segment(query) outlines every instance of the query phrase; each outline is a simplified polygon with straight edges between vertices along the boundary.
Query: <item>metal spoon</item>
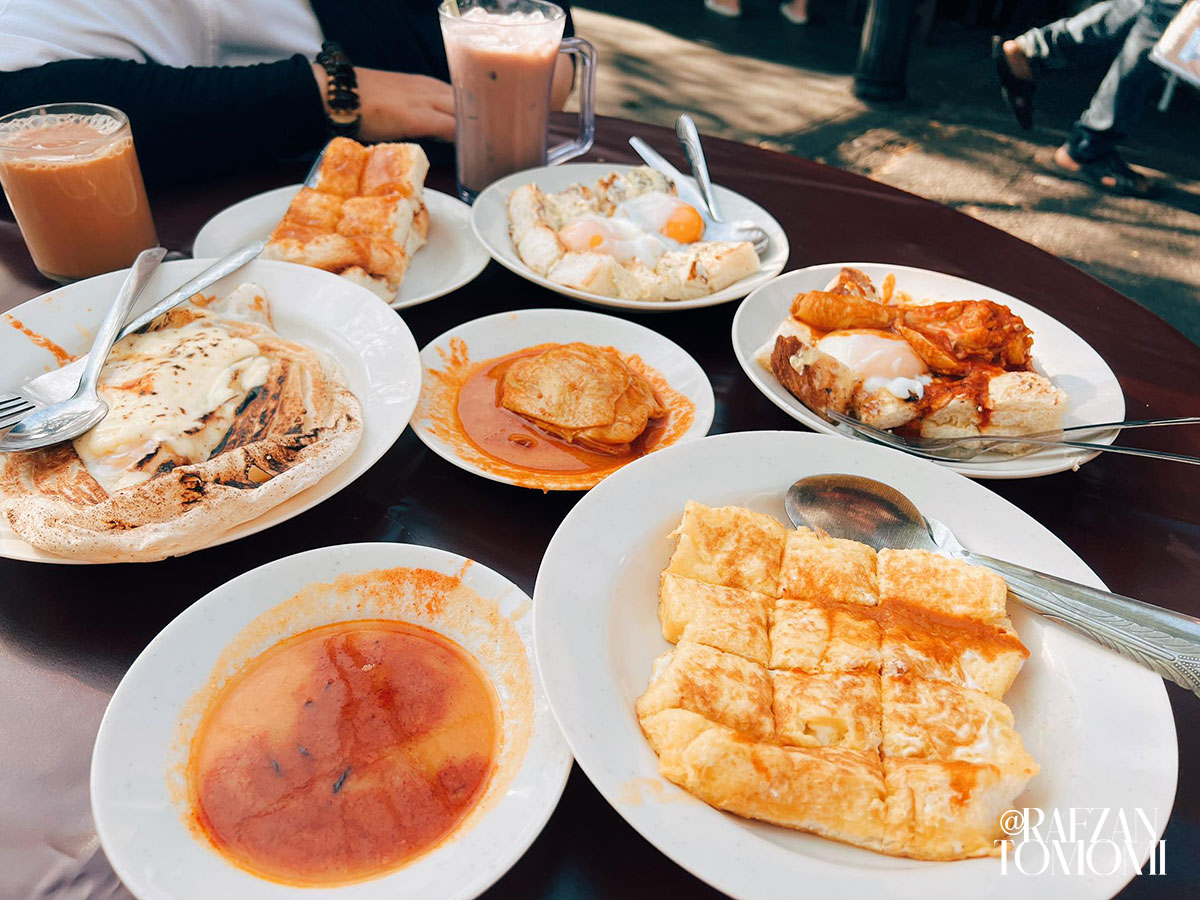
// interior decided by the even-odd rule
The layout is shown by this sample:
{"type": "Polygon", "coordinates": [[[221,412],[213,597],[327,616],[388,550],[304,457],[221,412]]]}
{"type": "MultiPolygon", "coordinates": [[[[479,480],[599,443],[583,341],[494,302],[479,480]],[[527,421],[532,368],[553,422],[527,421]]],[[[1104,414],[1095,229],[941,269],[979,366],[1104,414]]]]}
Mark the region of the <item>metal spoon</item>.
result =
{"type": "Polygon", "coordinates": [[[714,193],[711,179],[697,129],[693,120],[687,113],[679,115],[676,124],[676,133],[687,157],[709,213],[715,222],[724,222],[714,193]]]}
{"type": "Polygon", "coordinates": [[[727,226],[735,234],[741,235],[740,239],[749,241],[757,246],[766,241],[766,232],[751,220],[742,220],[732,223],[726,223],[721,213],[715,193],[698,131],[693,120],[688,114],[684,113],[677,118],[676,133],[686,155],[706,206],[713,221],[727,226]]]}
{"type": "Polygon", "coordinates": [[[731,224],[713,220],[701,193],[672,163],[656,151],[640,137],[631,136],[628,143],[648,166],[664,175],[672,181],[681,199],[695,207],[705,221],[705,240],[734,242],[747,241],[753,244],[757,254],[762,257],[770,247],[769,237],[764,229],[750,222],[731,224]]]}
{"type": "Polygon", "coordinates": [[[164,248],[158,247],[140,252],[122,285],[117,296],[97,332],[76,391],[69,399],[34,411],[15,426],[0,440],[0,451],[6,452],[32,450],[72,439],[98,424],[108,414],[108,406],[97,394],[99,376],[124,321],[142,289],[167,252],[164,248]]]}
{"type": "Polygon", "coordinates": [[[1012,595],[1026,607],[1076,631],[1200,695],[1200,619],[966,550],[944,524],[924,516],[904,494],[879,481],[847,474],[827,474],[800,479],[787,490],[784,509],[795,525],[822,529],[830,535],[860,541],[878,549],[888,548],[929,550],[993,569],[1006,578],[1012,595]]]}
{"type": "MultiPolygon", "coordinates": [[[[192,278],[121,328],[117,335],[117,341],[144,328],[163,313],[177,306],[221,279],[235,272],[260,255],[267,242],[258,240],[227,255],[192,278]]],[[[80,375],[86,363],[86,358],[80,358],[65,366],[31,379],[19,388],[19,393],[41,404],[55,403],[70,397],[79,384],[80,375]]],[[[27,415],[24,411],[18,410],[7,415],[14,417],[27,415]]],[[[0,417],[1,428],[6,417],[0,417]]]]}

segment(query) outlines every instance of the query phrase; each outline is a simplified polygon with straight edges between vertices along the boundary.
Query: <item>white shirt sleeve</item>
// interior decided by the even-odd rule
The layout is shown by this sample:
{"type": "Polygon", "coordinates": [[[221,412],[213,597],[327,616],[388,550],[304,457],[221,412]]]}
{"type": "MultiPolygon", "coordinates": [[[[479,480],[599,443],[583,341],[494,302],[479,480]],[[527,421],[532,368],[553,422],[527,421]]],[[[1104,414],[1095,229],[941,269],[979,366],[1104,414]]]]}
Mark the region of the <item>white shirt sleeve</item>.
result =
{"type": "Polygon", "coordinates": [[[319,24],[307,0],[0,0],[0,71],[15,71],[66,59],[110,58],[177,66],[243,65],[284,59],[295,53],[315,56],[322,39],[319,24]]]}

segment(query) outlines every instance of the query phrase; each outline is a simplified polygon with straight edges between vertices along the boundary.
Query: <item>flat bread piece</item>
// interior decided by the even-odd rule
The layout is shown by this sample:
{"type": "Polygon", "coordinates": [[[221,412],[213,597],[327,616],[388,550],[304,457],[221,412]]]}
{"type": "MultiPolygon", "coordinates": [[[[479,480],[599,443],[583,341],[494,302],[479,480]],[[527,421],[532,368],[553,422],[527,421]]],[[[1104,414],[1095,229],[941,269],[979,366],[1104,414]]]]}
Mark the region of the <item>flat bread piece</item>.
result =
{"type": "Polygon", "coordinates": [[[771,671],[776,740],[780,743],[791,746],[877,752],[881,745],[883,712],[880,679],[876,672],[846,672],[808,673],[785,671],[771,671]]]}
{"type": "Polygon", "coordinates": [[[427,156],[418,143],[379,143],[368,148],[368,156],[362,171],[359,194],[366,197],[384,196],[410,198],[419,202],[429,167],[427,156]]]}
{"type": "Polygon", "coordinates": [[[678,541],[666,571],[718,585],[755,591],[778,597],[778,579],[786,532],[781,524],[773,517],[738,507],[714,508],[689,500],[679,525],[672,534],[678,541]]]}
{"type": "Polygon", "coordinates": [[[157,363],[144,353],[131,357],[120,345],[101,377],[101,393],[111,396],[117,413],[102,440],[89,433],[70,446],[7,455],[0,462],[0,511],[20,538],[45,551],[74,559],[100,562],[151,561],[198,550],[226,531],[262,514],[320,480],[350,456],[362,435],[361,407],[334,361],[313,348],[282,338],[271,329],[261,290],[238,291],[225,301],[210,306],[184,305],[157,319],[150,334],[127,337],[128,346],[158,347],[157,363]],[[221,355],[231,344],[235,347],[230,368],[200,366],[205,353],[221,355]],[[180,416],[155,417],[155,405],[169,402],[183,411],[180,416]],[[192,357],[170,352],[172,331],[192,350],[192,357]],[[203,328],[204,352],[184,340],[203,328]],[[127,378],[134,371],[145,393],[127,378]],[[242,376],[262,369],[261,374],[248,379],[242,376]],[[220,421],[217,432],[207,425],[220,421]]]}
{"type": "Polygon", "coordinates": [[[769,663],[770,647],[768,632],[773,599],[762,593],[718,586],[664,571],[660,579],[658,611],[664,638],[672,643],[691,641],[731,653],[765,666],[769,663]]]}
{"type": "Polygon", "coordinates": [[[413,255],[426,243],[430,219],[422,200],[423,182],[429,166],[423,150],[417,144],[378,144],[368,148],[346,138],[336,138],[329,142],[315,180],[316,188],[302,187],[268,240],[263,257],[316,267],[342,276],[389,301],[395,300],[413,255]]]}
{"type": "Polygon", "coordinates": [[[879,594],[884,602],[899,602],[950,615],[986,620],[1003,618],[1006,613],[1007,585],[1001,576],[989,569],[923,550],[902,550],[884,549],[879,552],[877,564],[879,594]]]}
{"type": "Polygon", "coordinates": [[[578,343],[552,346],[538,354],[515,360],[504,373],[501,384],[501,405],[531,421],[544,430],[562,439],[594,451],[616,455],[630,452],[634,441],[644,433],[651,420],[667,414],[648,381],[630,368],[614,350],[578,343]]]}
{"type": "Polygon", "coordinates": [[[774,606],[769,633],[770,653],[769,665],[774,669],[789,669],[807,672],[845,672],[861,670],[879,672],[881,664],[881,629],[872,610],[859,604],[813,601],[783,597],[774,606]]]}
{"type": "Polygon", "coordinates": [[[1015,727],[1013,714],[1006,704],[979,691],[942,682],[906,676],[886,676],[882,679],[883,717],[882,752],[887,757],[937,759],[991,764],[1006,772],[1028,779],[1038,772],[1038,766],[1027,752],[1015,727]]]}
{"type": "Polygon", "coordinates": [[[349,138],[335,137],[327,144],[322,161],[317,173],[315,188],[319,192],[344,198],[354,197],[360,194],[363,171],[368,161],[368,148],[349,138]]]}
{"type": "Polygon", "coordinates": [[[713,806],[726,811],[874,849],[883,848],[886,808],[881,765],[877,754],[845,750],[797,748],[750,741],[730,729],[677,708],[642,718],[642,728],[659,754],[660,772],[668,779],[713,806]]]}
{"type": "Polygon", "coordinates": [[[637,701],[636,709],[638,716],[646,716],[667,709],[682,709],[696,713],[754,739],[765,739],[773,736],[772,687],[769,675],[763,667],[737,656],[700,644],[685,641],[656,660],[648,688],[637,701]]]}
{"type": "Polygon", "coordinates": [[[883,766],[887,796],[886,834],[883,851],[892,855],[931,860],[947,860],[999,855],[999,841],[1004,837],[999,824],[1000,816],[1024,790],[1026,780],[1017,774],[1007,774],[996,766],[966,762],[892,758],[883,757],[883,766]]]}
{"type": "Polygon", "coordinates": [[[873,548],[855,541],[836,538],[802,527],[788,532],[780,568],[779,591],[781,596],[815,600],[824,600],[873,606],[879,603],[876,573],[876,554],[873,548]]]}
{"type": "Polygon", "coordinates": [[[942,681],[981,691],[994,698],[1000,699],[1012,685],[1029,653],[1016,634],[1007,618],[986,621],[963,617],[957,617],[896,601],[890,601],[883,607],[881,656],[883,674],[917,677],[942,681]]]}

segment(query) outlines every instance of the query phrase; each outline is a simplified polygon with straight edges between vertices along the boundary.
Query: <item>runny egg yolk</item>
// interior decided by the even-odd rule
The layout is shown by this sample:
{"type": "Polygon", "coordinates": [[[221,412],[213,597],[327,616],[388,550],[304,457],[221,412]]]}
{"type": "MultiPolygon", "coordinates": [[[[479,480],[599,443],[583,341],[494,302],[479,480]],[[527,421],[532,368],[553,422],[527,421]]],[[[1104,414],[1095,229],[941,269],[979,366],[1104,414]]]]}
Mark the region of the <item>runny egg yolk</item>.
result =
{"type": "Polygon", "coordinates": [[[660,229],[660,233],[666,237],[678,243],[687,244],[694,243],[702,238],[704,231],[704,221],[696,209],[685,203],[680,203],[670,214],[660,229]]]}

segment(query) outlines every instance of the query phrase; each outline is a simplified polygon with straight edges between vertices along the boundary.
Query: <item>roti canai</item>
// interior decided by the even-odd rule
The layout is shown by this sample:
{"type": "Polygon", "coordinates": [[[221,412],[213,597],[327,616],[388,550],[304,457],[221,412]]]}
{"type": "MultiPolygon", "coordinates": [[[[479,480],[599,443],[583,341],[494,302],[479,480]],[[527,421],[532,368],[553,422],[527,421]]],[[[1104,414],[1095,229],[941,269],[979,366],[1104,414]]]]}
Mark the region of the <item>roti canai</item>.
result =
{"type": "Polygon", "coordinates": [[[90,561],[151,561],[200,549],[222,532],[258,516],[316,482],[351,455],[362,433],[361,407],[335,362],[314,348],[280,337],[273,329],[266,295],[257,285],[245,284],[218,301],[197,297],[160,317],[144,332],[126,337],[115,346],[101,374],[99,392],[110,408],[104,421],[72,442],[40,450],[9,454],[0,463],[0,511],[20,538],[47,552],[90,561]]]}

